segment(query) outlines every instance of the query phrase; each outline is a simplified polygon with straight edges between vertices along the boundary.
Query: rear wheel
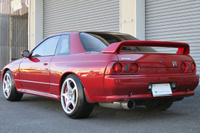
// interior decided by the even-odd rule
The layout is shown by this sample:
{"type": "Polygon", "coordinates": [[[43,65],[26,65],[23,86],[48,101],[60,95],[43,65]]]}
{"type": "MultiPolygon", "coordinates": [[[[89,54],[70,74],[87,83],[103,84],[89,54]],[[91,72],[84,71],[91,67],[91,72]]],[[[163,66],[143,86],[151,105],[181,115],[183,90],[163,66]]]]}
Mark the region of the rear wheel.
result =
{"type": "Polygon", "coordinates": [[[93,104],[88,103],[85,96],[84,92],[84,88],[77,76],[70,74],[70,75],[66,77],[62,85],[61,92],[61,103],[62,107],[65,112],[69,117],[74,119],[79,118],[85,118],[89,116],[93,109],[93,104]]]}
{"type": "Polygon", "coordinates": [[[22,93],[17,92],[13,76],[11,72],[11,71],[8,70],[8,72],[7,70],[3,77],[3,88],[2,86],[3,90],[3,93],[5,98],[10,101],[17,101],[21,100],[21,99],[23,95],[22,93]]]}
{"type": "Polygon", "coordinates": [[[147,108],[160,111],[166,110],[172,106],[173,102],[170,102],[166,103],[162,103],[158,104],[160,103],[156,104],[149,104],[145,105],[147,108]]]}

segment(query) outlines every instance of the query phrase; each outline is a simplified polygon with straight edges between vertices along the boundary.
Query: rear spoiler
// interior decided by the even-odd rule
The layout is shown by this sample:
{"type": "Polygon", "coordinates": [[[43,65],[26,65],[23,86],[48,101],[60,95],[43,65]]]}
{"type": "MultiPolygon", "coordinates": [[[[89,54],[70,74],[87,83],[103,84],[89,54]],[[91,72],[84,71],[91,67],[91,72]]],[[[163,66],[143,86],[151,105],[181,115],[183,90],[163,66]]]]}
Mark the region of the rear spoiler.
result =
{"type": "Polygon", "coordinates": [[[115,53],[119,53],[120,50],[122,46],[147,46],[152,47],[150,46],[155,47],[171,47],[178,48],[178,49],[176,53],[177,54],[183,54],[188,55],[190,50],[189,47],[190,46],[186,43],[179,42],[175,42],[159,41],[144,41],[134,40],[136,41],[130,40],[126,40],[128,41],[116,42],[118,43],[113,43],[103,50],[102,53],[109,53],[113,54],[115,53]]]}

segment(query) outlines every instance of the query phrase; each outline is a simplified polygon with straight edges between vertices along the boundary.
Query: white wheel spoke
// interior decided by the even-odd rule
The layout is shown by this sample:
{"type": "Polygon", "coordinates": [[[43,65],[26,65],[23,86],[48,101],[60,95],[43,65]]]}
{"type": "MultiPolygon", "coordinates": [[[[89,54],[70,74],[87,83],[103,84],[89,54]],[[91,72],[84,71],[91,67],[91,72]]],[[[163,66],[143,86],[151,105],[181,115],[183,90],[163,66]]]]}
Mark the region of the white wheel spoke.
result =
{"type": "Polygon", "coordinates": [[[72,100],[69,100],[66,102],[66,106],[67,110],[72,110],[70,109],[71,101],[72,100]]]}
{"type": "Polygon", "coordinates": [[[5,89],[8,94],[9,92],[10,91],[8,87],[5,88],[5,89]]]}
{"type": "Polygon", "coordinates": [[[3,88],[4,90],[7,86],[4,82],[3,80],[3,88]]]}
{"type": "Polygon", "coordinates": [[[76,92],[76,88],[75,87],[72,91],[72,92],[74,96],[76,92]]]}
{"type": "Polygon", "coordinates": [[[72,88],[70,84],[70,81],[68,79],[67,84],[67,88],[70,90],[72,90],[72,88]]]}
{"type": "Polygon", "coordinates": [[[10,91],[11,90],[7,89],[7,95],[10,95],[10,91]]]}
{"type": "Polygon", "coordinates": [[[3,79],[3,84],[6,85],[8,84],[8,80],[7,82],[6,78],[3,79]]]}
{"type": "Polygon", "coordinates": [[[69,100],[67,97],[63,100],[65,100],[65,105],[66,103],[65,108],[67,109],[68,108],[69,100]]]}
{"type": "Polygon", "coordinates": [[[61,95],[66,98],[67,96],[67,91],[66,93],[62,93],[61,95]]]}
{"type": "Polygon", "coordinates": [[[71,103],[73,107],[74,109],[76,105],[76,104],[74,100],[72,100],[71,103]]]}
{"type": "Polygon", "coordinates": [[[77,105],[77,99],[78,95],[76,83],[73,78],[67,78],[64,82],[62,86],[61,93],[61,103],[64,110],[67,114],[68,114],[72,113],[75,109],[77,105]]]}
{"type": "Polygon", "coordinates": [[[10,88],[11,88],[11,84],[8,84],[7,87],[10,88]]]}
{"type": "Polygon", "coordinates": [[[4,94],[7,90],[7,88],[3,88],[3,89],[4,94]]]}
{"type": "Polygon", "coordinates": [[[76,89],[73,93],[72,100],[75,101],[76,101],[76,96],[77,98],[76,93],[76,89]]]}

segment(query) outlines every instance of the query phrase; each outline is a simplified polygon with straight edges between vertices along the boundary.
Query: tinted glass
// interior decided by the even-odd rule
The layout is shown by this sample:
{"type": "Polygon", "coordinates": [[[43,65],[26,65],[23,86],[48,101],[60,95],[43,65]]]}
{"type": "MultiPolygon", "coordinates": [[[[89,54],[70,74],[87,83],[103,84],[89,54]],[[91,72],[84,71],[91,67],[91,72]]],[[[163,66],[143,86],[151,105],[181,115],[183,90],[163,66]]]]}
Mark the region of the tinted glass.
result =
{"type": "Polygon", "coordinates": [[[69,43],[69,35],[65,34],[67,35],[62,35],[62,36],[58,44],[56,51],[56,55],[65,55],[70,54],[69,43]]]}
{"type": "Polygon", "coordinates": [[[55,36],[50,38],[49,38],[44,41],[38,46],[33,50],[32,57],[47,56],[51,56],[55,54],[55,50],[59,39],[61,37],[59,36],[55,36]]]}
{"type": "MultiPolygon", "coordinates": [[[[80,38],[83,46],[86,52],[87,51],[101,51],[105,49],[108,46],[113,43],[119,42],[127,40],[138,40],[138,39],[128,34],[118,33],[111,33],[91,32],[88,32],[84,33],[80,33],[80,38]]],[[[121,53],[127,53],[144,52],[156,52],[153,48],[149,47],[138,47],[128,46],[124,46],[122,49],[121,53]]]]}
{"type": "Polygon", "coordinates": [[[86,51],[100,51],[104,50],[107,46],[105,45],[109,45],[105,43],[107,42],[103,42],[102,38],[97,37],[99,36],[92,35],[85,33],[80,33],[80,38],[82,43],[85,50],[86,51]]]}
{"type": "Polygon", "coordinates": [[[121,53],[153,53],[158,52],[156,50],[150,47],[142,47],[128,46],[123,46],[120,52],[121,53]]]}

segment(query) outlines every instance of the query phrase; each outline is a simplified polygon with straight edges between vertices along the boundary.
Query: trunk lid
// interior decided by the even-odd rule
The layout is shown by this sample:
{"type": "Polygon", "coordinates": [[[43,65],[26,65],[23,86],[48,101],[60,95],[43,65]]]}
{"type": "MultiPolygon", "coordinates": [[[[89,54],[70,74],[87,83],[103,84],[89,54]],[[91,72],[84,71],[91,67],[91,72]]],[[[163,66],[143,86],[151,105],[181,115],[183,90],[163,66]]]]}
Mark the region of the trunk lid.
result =
{"type": "Polygon", "coordinates": [[[191,56],[185,55],[168,54],[117,54],[119,61],[135,61],[139,63],[140,65],[140,67],[147,68],[174,68],[180,66],[181,62],[184,61],[191,61],[193,60],[189,57],[191,56]]]}

